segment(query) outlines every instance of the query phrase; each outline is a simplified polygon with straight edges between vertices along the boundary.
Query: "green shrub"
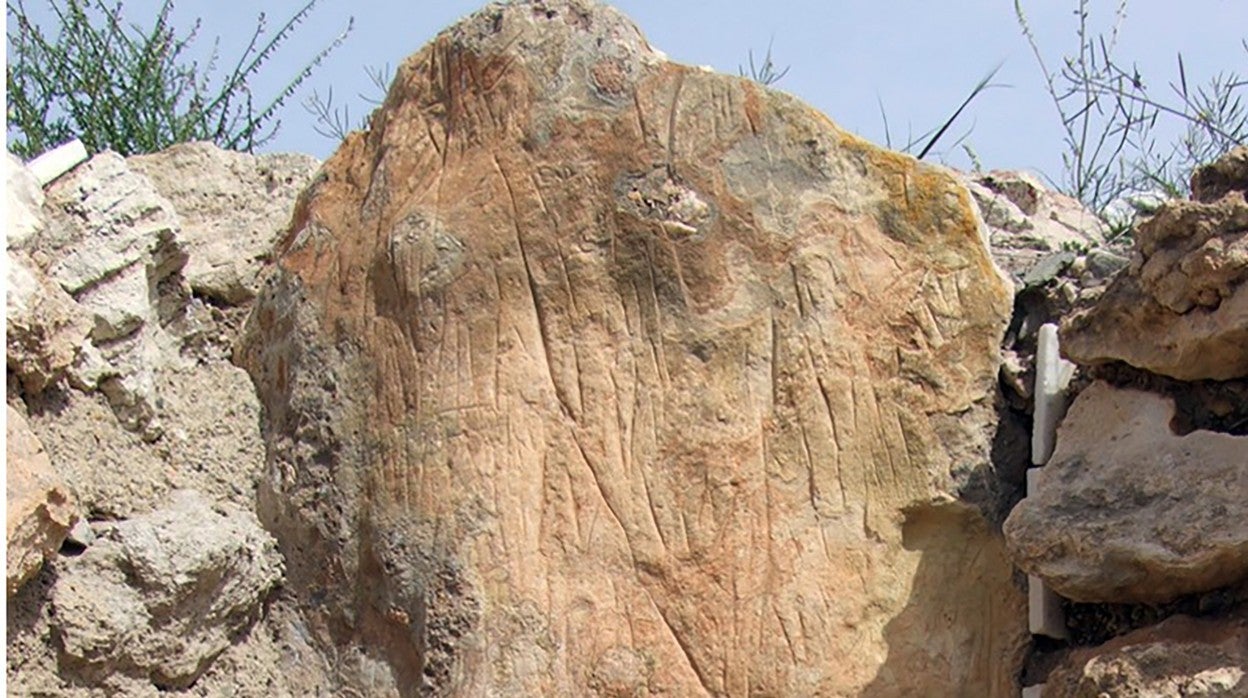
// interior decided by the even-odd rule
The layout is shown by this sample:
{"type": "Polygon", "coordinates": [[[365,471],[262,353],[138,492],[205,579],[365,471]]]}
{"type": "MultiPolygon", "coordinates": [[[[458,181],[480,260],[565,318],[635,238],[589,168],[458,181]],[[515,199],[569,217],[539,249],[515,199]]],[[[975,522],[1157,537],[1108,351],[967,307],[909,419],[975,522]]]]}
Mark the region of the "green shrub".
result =
{"type": "Polygon", "coordinates": [[[8,151],[28,159],[77,136],[92,153],[110,149],[124,155],[158,151],[179,142],[209,140],[224,148],[250,152],[272,138],[280,125],[277,112],[329,53],[340,46],[351,29],[351,24],[327,46],[315,54],[274,97],[257,101],[248,83],[320,2],[311,0],[269,36],[263,12],[245,50],[220,82],[212,80],[219,57],[217,41],[205,67],[186,58],[200,28],[199,22],[188,32],[180,35],[170,24],[173,0],[165,0],[150,30],[125,22],[120,1],[111,4],[106,0],[49,0],[59,26],[54,37],[33,22],[22,0],[7,3],[9,60],[6,70],[8,151]]]}

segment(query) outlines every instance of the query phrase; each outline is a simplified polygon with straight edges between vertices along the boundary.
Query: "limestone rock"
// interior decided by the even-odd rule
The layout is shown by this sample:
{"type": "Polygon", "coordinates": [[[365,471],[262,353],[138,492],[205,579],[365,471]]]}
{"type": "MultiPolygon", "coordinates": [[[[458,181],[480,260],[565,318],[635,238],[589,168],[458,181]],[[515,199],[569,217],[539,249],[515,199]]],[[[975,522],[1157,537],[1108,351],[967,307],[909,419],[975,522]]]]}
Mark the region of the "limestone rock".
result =
{"type": "Polygon", "coordinates": [[[45,559],[59,549],[77,515],[70,493],[51,464],[38,439],[32,432],[24,416],[11,406],[6,406],[6,590],[9,598],[41,568],[45,559]]]}
{"type": "Polygon", "coordinates": [[[1225,380],[1248,376],[1248,201],[1244,201],[1248,183],[1243,167],[1234,165],[1247,157],[1240,148],[1194,176],[1194,182],[1209,182],[1195,188],[1202,198],[1192,201],[1170,201],[1136,229],[1134,255],[1126,272],[1118,277],[1094,307],[1071,318],[1063,327],[1063,347],[1072,360],[1087,365],[1119,360],[1146,370],[1184,380],[1225,380]]]}
{"type": "MultiPolygon", "coordinates": [[[[35,244],[36,249],[57,259],[50,265],[50,273],[69,293],[78,294],[135,272],[150,278],[153,286],[179,270],[185,262],[185,254],[177,240],[179,223],[172,205],[157,192],[146,178],[132,172],[122,157],[111,151],[96,156],[65,178],[50,186],[47,192],[47,206],[53,225],[35,244]]],[[[119,308],[143,319],[147,314],[145,308],[119,308]]],[[[109,308],[99,308],[105,314],[109,308]]]]}
{"type": "Polygon", "coordinates": [[[216,506],[194,491],[179,491],[170,496],[165,507],[149,514],[117,523],[104,531],[82,555],[62,561],[51,594],[54,624],[68,658],[81,666],[85,680],[117,673],[145,679],[158,688],[185,688],[206,670],[213,659],[230,645],[232,639],[258,618],[263,597],[282,577],[282,565],[273,540],[251,513],[228,506],[216,506]]]}
{"type": "Polygon", "coordinates": [[[24,165],[10,154],[6,156],[6,251],[7,255],[6,288],[6,356],[8,369],[19,379],[28,393],[37,393],[58,379],[73,361],[80,345],[91,328],[91,320],[66,292],[47,278],[31,258],[20,247],[47,227],[42,212],[44,192],[24,165]]]}
{"type": "Polygon", "coordinates": [[[92,328],[90,316],[62,289],[51,281],[21,252],[8,251],[6,302],[6,353],[7,367],[21,382],[27,394],[36,394],[59,379],[73,363],[92,328]]]}
{"type": "Polygon", "coordinates": [[[1213,163],[1197,169],[1192,175],[1192,199],[1203,202],[1214,202],[1233,192],[1248,193],[1248,146],[1238,146],[1213,163]]]}
{"type": "Polygon", "coordinates": [[[46,226],[41,214],[44,198],[42,187],[21,161],[10,153],[6,153],[5,215],[6,219],[5,235],[7,248],[19,245],[46,226]]]}
{"type": "Polygon", "coordinates": [[[1079,394],[1059,430],[1056,451],[1038,476],[1038,493],[1024,499],[1007,518],[1004,531],[1012,557],[1023,570],[1040,577],[1061,596],[1084,602],[1157,603],[1248,579],[1248,470],[1248,437],[1197,430],[1179,437],[1169,429],[1175,411],[1173,401],[1143,391],[1115,388],[1098,381],[1079,394]]]}
{"type": "Polygon", "coordinates": [[[153,371],[151,385],[144,389],[159,397],[161,408],[154,413],[164,431],[160,440],[150,443],[128,428],[104,392],[117,377],[106,379],[104,389],[86,394],[71,389],[51,403],[52,396],[32,400],[31,424],[85,508],[105,518],[129,518],[158,506],[173,489],[195,489],[217,501],[226,501],[241,507],[254,508],[257,484],[264,465],[264,449],[259,430],[259,403],[247,373],[223,360],[153,371]]]}
{"type": "Polygon", "coordinates": [[[789,96],[745,80],[669,63],[618,12],[584,0],[545,0],[490,6],[440,35],[403,65],[369,133],[349,136],[302,199],[273,274],[258,300],[240,355],[263,399],[269,462],[259,499],[262,518],[287,552],[291,583],[317,627],[340,627],[394,669],[400,692],[445,695],[857,695],[1010,695],[1027,635],[1022,595],[1004,561],[1001,543],[974,508],[956,501],[962,486],[987,463],[1000,344],[1012,295],[987,254],[969,195],[951,173],[864,143],[789,96]]]}
{"type": "Polygon", "coordinates": [[[1104,243],[1108,232],[1104,223],[1077,200],[1047,188],[1034,176],[1024,172],[993,171],[988,173],[963,176],[988,229],[994,259],[1003,270],[1020,280],[1026,279],[1034,266],[1054,253],[1082,250],[1104,243]]]}
{"type": "Polygon", "coordinates": [[[1043,697],[1048,698],[1131,698],[1142,696],[1161,698],[1182,698],[1190,696],[1219,696],[1243,698],[1248,695],[1248,622],[1242,618],[1222,620],[1201,620],[1177,615],[1155,626],[1136,631],[1095,648],[1077,650],[1048,676],[1043,697]]]}
{"type": "Polygon", "coordinates": [[[180,239],[190,258],[183,272],[193,291],[216,302],[234,305],[253,299],[258,289],[261,265],[268,259],[278,238],[285,232],[297,194],[307,186],[320,163],[311,156],[295,154],[267,154],[258,156],[220,149],[209,142],[179,144],[159,153],[130,157],[126,164],[149,178],[159,192],[175,206],[182,224],[180,239]]]}
{"type": "Polygon", "coordinates": [[[158,396],[153,393],[154,371],[180,361],[176,341],[166,328],[184,314],[189,292],[180,273],[187,257],[178,238],[179,224],[177,214],[146,177],[131,170],[120,156],[110,152],[100,154],[48,187],[45,210],[49,223],[46,229],[26,242],[22,249],[44,268],[93,319],[89,348],[83,346],[74,365],[69,366],[71,381],[81,389],[103,391],[121,422],[151,442],[164,432],[156,416],[158,396]]]}

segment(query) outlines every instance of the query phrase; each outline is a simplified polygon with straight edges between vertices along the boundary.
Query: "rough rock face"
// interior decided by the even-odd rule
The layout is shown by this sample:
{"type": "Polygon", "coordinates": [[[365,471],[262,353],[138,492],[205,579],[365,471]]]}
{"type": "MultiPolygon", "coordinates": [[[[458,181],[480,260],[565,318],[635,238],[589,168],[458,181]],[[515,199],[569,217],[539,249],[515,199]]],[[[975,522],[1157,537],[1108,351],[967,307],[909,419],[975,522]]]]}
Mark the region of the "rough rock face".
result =
{"type": "Polygon", "coordinates": [[[22,414],[10,406],[6,406],[6,593],[10,597],[43,566],[44,560],[58,550],[77,514],[72,498],[22,414]]]}
{"type": "Polygon", "coordinates": [[[1218,160],[1196,170],[1191,178],[1192,198],[1197,201],[1210,202],[1219,200],[1228,194],[1237,191],[1243,193],[1248,189],[1248,147],[1239,147],[1233,149],[1218,160]]]}
{"type": "Polygon", "coordinates": [[[1024,172],[994,171],[982,174],[964,175],[964,180],[974,199],[988,228],[994,258],[1002,269],[1023,283],[1036,273],[1032,270],[1047,260],[1064,259],[1073,260],[1077,251],[1104,243],[1108,232],[1104,223],[1077,200],[1046,188],[1036,177],[1024,172]]]}
{"type": "Polygon", "coordinates": [[[1059,594],[1077,601],[1158,603],[1248,579],[1248,441],[1248,437],[1198,430],[1179,437],[1170,430],[1175,405],[1168,399],[1141,391],[1115,388],[1098,381],[1078,395],[1059,431],[1055,453],[1040,473],[1038,492],[1024,499],[1012,512],[1003,527],[1013,559],[1027,572],[1041,577],[1059,594]]]}
{"type": "Polygon", "coordinates": [[[27,393],[36,394],[61,377],[77,356],[79,347],[92,328],[91,318],[65,291],[46,277],[31,258],[22,250],[22,246],[46,227],[42,213],[45,197],[33,175],[11,154],[6,162],[6,189],[5,228],[7,261],[6,312],[6,355],[8,371],[20,382],[27,393]]]}
{"type": "Polygon", "coordinates": [[[122,157],[106,152],[91,159],[49,187],[44,213],[50,223],[23,243],[21,251],[66,292],[91,321],[90,340],[78,347],[74,363],[69,369],[71,380],[81,390],[103,392],[121,423],[148,441],[157,440],[164,430],[156,414],[155,373],[170,362],[168,348],[175,342],[165,330],[185,305],[187,293],[179,272],[187,258],[177,238],[178,222],[174,208],[154,190],[147,179],[130,171],[122,157]]]}
{"type": "Polygon", "coordinates": [[[1239,697],[1248,696],[1248,621],[1241,619],[1215,621],[1176,616],[1157,625],[1128,634],[1099,647],[1076,651],[1049,676],[1043,697],[1050,698],[1131,698],[1142,696],[1161,698],[1180,698],[1190,696],[1214,696],[1239,697]]]}
{"type": "Polygon", "coordinates": [[[61,288],[46,277],[24,253],[8,251],[6,299],[6,357],[8,370],[21,382],[26,393],[37,394],[60,379],[77,358],[80,347],[91,331],[92,325],[90,315],[61,288]]]}
{"type": "Polygon", "coordinates": [[[1195,200],[1166,202],[1156,215],[1136,228],[1136,247],[1128,272],[1116,279],[1096,306],[1071,318],[1062,331],[1063,348],[1073,361],[1088,365],[1120,360],[1137,367],[1183,380],[1226,380],[1248,376],[1248,200],[1248,177],[1243,166],[1248,148],[1241,148],[1193,176],[1195,200]]]}
{"type": "MultiPolygon", "coordinates": [[[[249,308],[193,296],[179,272],[160,262],[186,251],[191,267],[202,249],[180,241],[182,216],[145,175],[113,155],[104,153],[56,182],[46,191],[26,192],[25,235],[8,235],[9,274],[20,264],[30,283],[8,287],[9,367],[8,402],[26,415],[68,497],[75,499],[100,536],[79,531],[8,601],[7,683],[11,694],[68,696],[330,695],[342,687],[335,673],[344,665],[379,686],[387,686],[372,660],[349,648],[313,648],[304,618],[272,585],[279,576],[271,538],[258,528],[252,511],[263,458],[258,401],[246,373],[229,363],[238,324],[249,308]],[[100,262],[91,281],[70,294],[53,273],[74,259],[100,262]],[[152,508],[166,508],[179,487],[201,490],[221,514],[207,514],[199,504],[152,516],[152,508]],[[93,333],[101,316],[138,318],[121,337],[93,333]],[[134,278],[145,279],[145,292],[123,293],[134,278]],[[110,296],[118,305],[100,308],[90,301],[110,296]],[[148,411],[148,421],[134,420],[137,405],[148,411]]],[[[287,207],[304,181],[231,193],[236,208],[257,213],[248,230],[281,231],[290,214],[265,204],[283,198],[287,207]]],[[[213,177],[199,179],[203,199],[218,197],[227,180],[213,177]]],[[[9,561],[29,557],[10,535],[9,561]]],[[[160,157],[143,164],[159,174],[160,157]]],[[[11,479],[20,463],[9,456],[11,479]]],[[[242,245],[237,258],[251,258],[242,245]]],[[[10,480],[9,497],[19,491],[10,480]]]]}
{"type": "Polygon", "coordinates": [[[43,191],[35,177],[18,158],[6,152],[5,171],[5,203],[6,226],[5,231],[6,247],[19,245],[44,227],[44,222],[40,214],[45,199],[43,191]]]}
{"type": "Polygon", "coordinates": [[[159,153],[132,157],[126,162],[132,169],[147,176],[158,191],[176,207],[181,223],[180,241],[190,256],[183,273],[193,292],[220,304],[235,305],[253,299],[260,285],[260,271],[284,228],[296,197],[320,165],[312,156],[293,154],[270,154],[255,156],[223,150],[210,143],[179,144],[159,153]]]}
{"type": "Polygon", "coordinates": [[[157,687],[185,688],[203,672],[209,662],[229,645],[234,636],[255,621],[260,599],[281,578],[282,566],[273,540],[250,512],[230,507],[216,507],[197,492],[180,490],[171,495],[166,508],[113,525],[98,525],[100,536],[82,555],[61,565],[51,596],[55,629],[68,659],[84,674],[117,672],[146,678],[157,687]]]}
{"type": "Polygon", "coordinates": [[[287,557],[291,580],[323,644],[357,644],[392,667],[399,693],[442,695],[1010,695],[1025,640],[1025,611],[999,542],[973,508],[956,500],[960,488],[987,463],[999,345],[1012,294],[989,260],[970,199],[953,175],[857,140],[802,103],[750,82],[665,62],[626,19],[596,2],[556,0],[491,6],[447,31],[402,66],[369,134],[350,136],[300,203],[276,273],[260,297],[241,354],[265,405],[269,464],[259,510],[287,557]]]}
{"type": "Polygon", "coordinates": [[[171,488],[194,488],[220,499],[251,506],[264,452],[257,429],[259,405],[246,374],[229,363],[234,329],[248,309],[230,307],[229,300],[212,298],[212,305],[193,295],[181,270],[208,267],[226,251],[250,275],[257,274],[253,236],[274,238],[288,221],[295,190],[310,181],[312,160],[299,156],[247,156],[196,143],[142,158],[139,167],[108,152],[97,156],[49,187],[45,209],[35,212],[30,234],[9,250],[10,278],[19,271],[27,282],[8,288],[9,365],[31,407],[31,424],[88,512],[100,517],[124,517],[150,509],[171,488]],[[251,217],[229,230],[203,223],[203,217],[224,206],[223,201],[251,217]],[[189,244],[183,239],[183,219],[216,232],[218,245],[189,244]],[[231,180],[230,173],[249,176],[250,191],[231,180]],[[164,188],[190,212],[184,215],[162,192],[164,188]],[[197,178],[187,172],[188,158],[200,167],[197,178]],[[175,181],[193,180],[197,196],[175,181]],[[44,388],[55,383],[59,388],[43,395],[44,388]]]}

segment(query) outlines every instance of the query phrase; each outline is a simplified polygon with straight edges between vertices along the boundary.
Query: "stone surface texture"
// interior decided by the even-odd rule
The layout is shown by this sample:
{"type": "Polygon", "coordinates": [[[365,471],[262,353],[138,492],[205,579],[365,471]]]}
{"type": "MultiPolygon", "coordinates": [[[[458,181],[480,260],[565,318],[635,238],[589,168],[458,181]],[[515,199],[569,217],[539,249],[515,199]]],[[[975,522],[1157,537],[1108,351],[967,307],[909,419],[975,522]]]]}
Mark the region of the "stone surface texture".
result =
{"type": "Polygon", "coordinates": [[[1152,372],[1184,380],[1228,380],[1248,376],[1248,200],[1248,176],[1243,165],[1248,148],[1240,148],[1194,175],[1194,201],[1169,201],[1135,230],[1135,247],[1129,268],[1115,280],[1095,306],[1070,318],[1063,326],[1062,343],[1065,353],[1078,364],[1095,364],[1118,360],[1152,372]]]}
{"type": "Polygon", "coordinates": [[[1185,698],[1193,696],[1218,696],[1228,698],[1248,697],[1248,622],[1242,618],[1214,620],[1175,616],[1157,625],[1127,634],[1099,647],[1077,650],[1050,674],[1042,697],[1047,698],[1185,698]]]}
{"type": "MultiPolygon", "coordinates": [[[[8,235],[8,404],[25,416],[60,487],[53,502],[72,501],[102,535],[82,526],[62,545],[66,523],[42,525],[71,515],[57,507],[27,519],[16,538],[30,537],[30,546],[10,545],[10,562],[34,575],[9,596],[7,674],[10,694],[70,696],[339,695],[344,687],[338,672],[349,666],[365,692],[394,696],[394,680],[375,659],[352,649],[313,647],[307,623],[297,608],[273,588],[271,540],[244,536],[240,544],[265,558],[256,570],[241,569],[239,547],[189,532],[174,516],[152,517],[152,509],[167,507],[174,489],[198,489],[235,523],[255,527],[254,504],[264,455],[259,429],[260,407],[248,375],[230,363],[238,327],[251,308],[195,296],[182,274],[179,258],[191,266],[202,249],[182,243],[181,213],[138,168],[106,152],[29,197],[27,235],[8,235]],[[160,587],[172,573],[200,586],[166,594],[126,587],[134,580],[101,559],[133,561],[107,531],[140,520],[157,539],[177,533],[179,546],[149,546],[145,554],[160,587]],[[57,535],[36,541],[31,522],[57,535]],[[224,572],[240,583],[216,585],[215,573],[224,572]],[[98,561],[69,573],[69,568],[84,559],[98,561]]],[[[290,213],[258,204],[306,185],[311,173],[282,163],[307,163],[307,157],[257,157],[283,178],[277,187],[260,186],[234,203],[253,213],[255,230],[281,230],[290,213]],[[287,184],[292,172],[306,178],[287,184]]],[[[9,455],[9,514],[24,511],[12,498],[28,489],[14,484],[24,462],[9,455]]],[[[199,180],[205,199],[218,196],[228,179],[223,176],[199,180]]],[[[249,243],[240,239],[236,258],[253,259],[249,243]]],[[[10,449],[23,442],[10,436],[10,449]]]]}
{"type": "Polygon", "coordinates": [[[286,554],[290,583],[320,644],[357,645],[392,668],[401,695],[1011,695],[1026,638],[1024,595],[1008,567],[1000,539],[959,493],[988,462],[999,351],[1013,296],[986,251],[974,205],[955,175],[863,142],[789,96],[741,79],[668,63],[620,14],[596,2],[553,0],[492,5],[444,32],[402,66],[368,133],[350,135],[300,201],[273,275],[260,295],[239,355],[262,395],[268,456],[258,511],[286,554]]]}
{"type": "Polygon", "coordinates": [[[199,142],[176,145],[159,153],[129,158],[128,166],[149,178],[157,191],[175,206],[181,222],[180,241],[190,257],[182,273],[195,293],[220,304],[237,305],[256,296],[261,270],[286,226],[297,194],[305,187],[321,163],[312,156],[293,154],[268,154],[256,156],[223,150],[210,143],[199,142]]]}
{"type": "Polygon", "coordinates": [[[37,180],[18,158],[6,152],[5,173],[6,248],[18,245],[41,230],[44,224],[40,211],[44,202],[43,191],[37,180]]]}
{"type": "Polygon", "coordinates": [[[55,630],[69,662],[81,665],[81,673],[103,670],[144,677],[157,687],[186,688],[203,673],[209,662],[259,617],[261,599],[282,576],[282,564],[274,541],[249,511],[215,505],[195,491],[177,491],[156,511],[123,522],[100,526],[97,540],[80,556],[66,560],[60,567],[51,595],[55,630]]]}
{"type": "Polygon", "coordinates": [[[962,176],[988,228],[994,258],[1000,267],[1020,283],[1029,278],[1036,266],[1065,252],[1074,257],[1074,253],[1105,243],[1109,232],[1103,222],[1077,200],[1046,188],[1035,175],[1026,172],[994,171],[962,176]]]}
{"type": "Polygon", "coordinates": [[[83,341],[91,329],[91,317],[61,288],[47,277],[21,246],[46,228],[42,210],[45,199],[42,188],[21,162],[11,155],[6,155],[6,177],[6,361],[9,372],[20,381],[27,392],[36,393],[58,380],[73,362],[83,341]]]}
{"type": "Polygon", "coordinates": [[[1061,596],[1082,602],[1158,603],[1248,580],[1248,448],[1248,437],[1200,430],[1180,436],[1170,431],[1175,409],[1172,401],[1157,395],[1096,382],[1078,395],[1060,428],[1055,453],[1038,475],[1038,491],[1019,503],[1004,524],[1004,533],[1012,556],[1022,569],[1041,578],[1061,596]]]}
{"type": "Polygon", "coordinates": [[[77,358],[81,347],[92,329],[91,316],[58,285],[49,280],[25,254],[10,249],[7,253],[6,320],[6,365],[28,394],[37,394],[60,379],[77,358]]]}
{"type": "Polygon", "coordinates": [[[31,430],[24,416],[11,406],[6,407],[6,595],[11,598],[43,565],[45,560],[58,550],[78,515],[72,496],[50,462],[38,438],[31,430]]]}
{"type": "Polygon", "coordinates": [[[172,205],[155,191],[148,179],[131,171],[123,158],[113,153],[101,153],[48,187],[43,213],[48,225],[24,242],[20,251],[68,294],[92,322],[88,341],[83,341],[69,370],[71,381],[82,391],[103,393],[120,422],[149,441],[158,439],[164,429],[156,415],[155,373],[177,360],[176,340],[167,329],[183,311],[188,293],[180,271],[187,257],[178,239],[179,223],[172,205]]]}

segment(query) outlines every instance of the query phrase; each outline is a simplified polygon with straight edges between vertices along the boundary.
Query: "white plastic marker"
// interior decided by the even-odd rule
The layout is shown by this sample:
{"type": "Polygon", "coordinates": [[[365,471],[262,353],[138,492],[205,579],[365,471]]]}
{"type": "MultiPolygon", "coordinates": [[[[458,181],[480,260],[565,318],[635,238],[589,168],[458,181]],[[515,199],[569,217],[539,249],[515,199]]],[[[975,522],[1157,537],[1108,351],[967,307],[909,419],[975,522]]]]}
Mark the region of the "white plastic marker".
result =
{"type": "MultiPolygon", "coordinates": [[[[1039,328],[1036,360],[1035,399],[1033,416],[1032,457],[1033,465],[1040,466],[1048,462],[1054,449],[1057,425],[1065,413],[1067,405],[1065,392],[1074,374],[1075,365],[1061,358],[1056,324],[1046,323],[1039,328]]],[[[1029,627],[1030,633],[1064,640],[1068,636],[1060,598],[1037,577],[1028,576],[1029,627]]],[[[1028,469],[1026,482],[1028,495],[1035,494],[1038,484],[1039,468],[1028,469]]]]}
{"type": "MultiPolygon", "coordinates": [[[[1028,609],[1029,631],[1033,634],[1046,636],[1057,639],[1066,639],[1068,635],[1060,597],[1047,587],[1039,577],[1028,575],[1028,609]]],[[[1027,471],[1027,493],[1036,493],[1040,469],[1032,468],[1027,471]]]]}
{"type": "Polygon", "coordinates": [[[42,154],[30,161],[27,166],[41,186],[46,186],[88,158],[87,150],[80,140],[75,139],[42,154]]]}
{"type": "Polygon", "coordinates": [[[1047,322],[1039,328],[1036,361],[1034,420],[1032,440],[1032,465],[1042,465],[1048,462],[1054,448],[1057,424],[1064,415],[1067,406],[1065,392],[1074,373],[1075,365],[1061,358],[1058,341],[1057,326],[1047,322]]]}

